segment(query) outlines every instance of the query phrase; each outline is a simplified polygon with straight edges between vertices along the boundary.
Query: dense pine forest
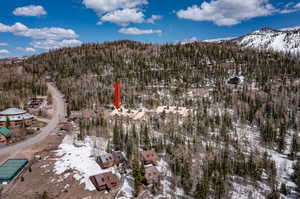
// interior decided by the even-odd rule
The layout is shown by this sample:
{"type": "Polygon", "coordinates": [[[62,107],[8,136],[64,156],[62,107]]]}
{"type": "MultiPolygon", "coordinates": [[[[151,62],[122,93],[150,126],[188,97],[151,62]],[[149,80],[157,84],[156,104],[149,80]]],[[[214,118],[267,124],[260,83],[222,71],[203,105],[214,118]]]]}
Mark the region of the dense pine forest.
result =
{"type": "MultiPolygon", "coordinates": [[[[88,109],[95,110],[95,117],[80,120],[81,138],[91,135],[111,137],[108,148],[120,149],[126,152],[133,165],[137,195],[140,190],[142,168],[136,161],[138,152],[141,148],[146,149],[154,148],[168,164],[172,173],[172,185],[174,190],[178,187],[183,189],[186,198],[232,198],[237,186],[250,186],[266,198],[278,198],[282,195],[290,196],[300,190],[300,162],[299,164],[300,141],[298,136],[300,128],[300,60],[292,55],[251,49],[244,49],[228,43],[220,44],[196,42],[184,45],[176,44],[157,45],[128,41],[120,41],[100,44],[87,44],[74,48],[64,48],[28,58],[22,64],[26,72],[32,76],[28,79],[17,78],[16,83],[5,83],[5,93],[21,84],[24,88],[19,94],[23,96],[44,92],[44,87],[41,82],[39,87],[31,87],[36,77],[50,76],[65,96],[68,106],[68,112],[88,109]],[[133,121],[125,117],[107,117],[99,108],[113,103],[113,84],[117,80],[122,85],[122,103],[129,109],[143,109],[152,110],[159,106],[168,106],[184,107],[190,110],[187,117],[167,113],[149,114],[141,121],[133,121]],[[287,165],[292,164],[292,173],[284,172],[290,168],[285,168],[276,161],[276,157],[283,157],[287,165]],[[237,76],[244,80],[238,84],[228,84],[228,79],[237,76]]],[[[7,105],[6,95],[1,95],[1,106],[7,105]]],[[[161,191],[159,184],[153,191],[154,194],[161,191]]],[[[10,103],[19,103],[18,96],[10,103]]]]}
{"type": "Polygon", "coordinates": [[[14,64],[0,64],[0,109],[1,110],[11,107],[20,107],[24,108],[29,99],[38,95],[46,95],[47,89],[45,81],[40,78],[33,75],[24,71],[20,64],[14,64]]]}

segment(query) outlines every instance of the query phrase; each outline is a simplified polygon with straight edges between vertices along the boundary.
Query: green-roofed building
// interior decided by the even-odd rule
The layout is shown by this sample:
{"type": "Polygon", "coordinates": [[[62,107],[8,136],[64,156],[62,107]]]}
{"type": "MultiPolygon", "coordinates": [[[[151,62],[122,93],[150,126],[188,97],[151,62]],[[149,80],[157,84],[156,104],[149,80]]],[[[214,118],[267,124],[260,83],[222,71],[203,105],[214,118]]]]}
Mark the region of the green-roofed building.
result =
{"type": "Polygon", "coordinates": [[[7,184],[15,178],[24,168],[28,163],[28,160],[26,159],[10,159],[8,160],[0,166],[0,184],[7,184]]]}
{"type": "Polygon", "coordinates": [[[9,130],[5,127],[0,127],[0,144],[7,144],[8,140],[11,136],[11,134],[9,130]]]}

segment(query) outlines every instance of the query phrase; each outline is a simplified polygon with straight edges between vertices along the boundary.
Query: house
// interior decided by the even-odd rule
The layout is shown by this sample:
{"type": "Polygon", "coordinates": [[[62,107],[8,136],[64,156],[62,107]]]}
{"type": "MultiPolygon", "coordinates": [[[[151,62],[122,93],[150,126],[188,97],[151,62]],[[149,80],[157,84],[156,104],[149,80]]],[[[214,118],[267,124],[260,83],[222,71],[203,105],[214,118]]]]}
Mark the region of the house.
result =
{"type": "Polygon", "coordinates": [[[35,109],[39,107],[43,103],[44,99],[42,98],[32,98],[30,102],[28,104],[29,109],[30,108],[34,108],[35,109]]]}
{"type": "Polygon", "coordinates": [[[229,84],[239,84],[241,81],[242,80],[238,77],[232,77],[234,78],[230,78],[227,82],[229,84]]]}
{"type": "Polygon", "coordinates": [[[121,151],[113,151],[112,153],[113,159],[115,164],[118,165],[125,162],[126,160],[125,156],[124,155],[121,151]]]}
{"type": "Polygon", "coordinates": [[[11,136],[11,134],[9,130],[5,127],[0,127],[0,144],[7,144],[9,139],[11,136]]]}
{"type": "Polygon", "coordinates": [[[61,130],[63,130],[67,132],[71,132],[73,129],[73,128],[72,124],[68,122],[63,122],[65,123],[61,123],[60,131],[61,130]]]}
{"type": "Polygon", "coordinates": [[[156,165],[157,161],[158,161],[158,157],[155,151],[153,150],[148,150],[141,152],[141,159],[142,161],[145,165],[150,164],[156,165]]]}
{"type": "Polygon", "coordinates": [[[114,166],[115,163],[113,158],[112,154],[105,154],[101,155],[96,158],[96,162],[99,164],[102,169],[110,168],[110,167],[114,166]]]}
{"type": "Polygon", "coordinates": [[[97,190],[98,191],[108,190],[108,191],[116,187],[120,184],[119,180],[116,175],[111,172],[106,172],[108,173],[104,173],[93,176],[90,177],[90,180],[93,184],[97,190]]]}
{"type": "Polygon", "coordinates": [[[31,126],[33,122],[34,118],[34,116],[28,113],[24,110],[16,108],[9,108],[1,112],[0,113],[0,126],[9,126],[9,128],[21,127],[22,126],[31,126]]]}
{"type": "Polygon", "coordinates": [[[156,167],[154,166],[147,166],[149,167],[145,167],[145,176],[146,182],[148,185],[151,184],[155,184],[159,182],[160,173],[156,167]]]}

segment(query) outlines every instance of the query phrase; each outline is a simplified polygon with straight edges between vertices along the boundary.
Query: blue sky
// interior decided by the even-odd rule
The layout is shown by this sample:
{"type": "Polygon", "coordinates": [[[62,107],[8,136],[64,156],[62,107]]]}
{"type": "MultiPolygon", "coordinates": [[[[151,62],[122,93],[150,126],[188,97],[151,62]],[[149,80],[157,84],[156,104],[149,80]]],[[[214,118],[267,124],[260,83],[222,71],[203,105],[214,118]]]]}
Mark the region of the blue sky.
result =
{"type": "Polygon", "coordinates": [[[146,42],[161,43],[173,42],[191,39],[203,40],[208,39],[239,36],[264,27],[279,28],[291,27],[300,25],[300,1],[276,0],[182,0],[59,0],[2,0],[0,14],[0,57],[8,57],[34,54],[65,46],[74,46],[89,42],[100,42],[127,39],[146,42]]]}

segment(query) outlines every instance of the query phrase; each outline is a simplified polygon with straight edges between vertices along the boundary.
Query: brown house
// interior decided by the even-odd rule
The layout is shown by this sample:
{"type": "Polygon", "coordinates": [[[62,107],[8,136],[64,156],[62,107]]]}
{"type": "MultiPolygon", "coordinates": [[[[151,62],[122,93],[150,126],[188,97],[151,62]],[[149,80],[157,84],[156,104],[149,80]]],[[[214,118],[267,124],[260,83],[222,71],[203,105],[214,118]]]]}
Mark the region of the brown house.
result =
{"type": "Polygon", "coordinates": [[[118,186],[120,182],[117,176],[111,172],[106,172],[108,173],[104,173],[93,176],[90,177],[90,180],[98,191],[108,190],[108,191],[118,186]]]}
{"type": "Polygon", "coordinates": [[[104,169],[114,166],[115,163],[113,158],[112,154],[103,154],[105,155],[101,155],[96,158],[96,162],[99,164],[102,169],[104,169]]]}
{"type": "Polygon", "coordinates": [[[145,167],[145,175],[146,183],[149,184],[155,184],[159,182],[160,173],[156,167],[154,166],[148,166],[150,167],[145,167]]]}
{"type": "Polygon", "coordinates": [[[158,157],[155,151],[153,150],[149,150],[141,152],[141,159],[142,161],[145,165],[150,164],[156,165],[157,161],[158,161],[158,157]]]}
{"type": "Polygon", "coordinates": [[[115,164],[118,165],[125,162],[126,160],[125,156],[124,155],[121,151],[113,151],[112,153],[113,159],[115,164]]]}

